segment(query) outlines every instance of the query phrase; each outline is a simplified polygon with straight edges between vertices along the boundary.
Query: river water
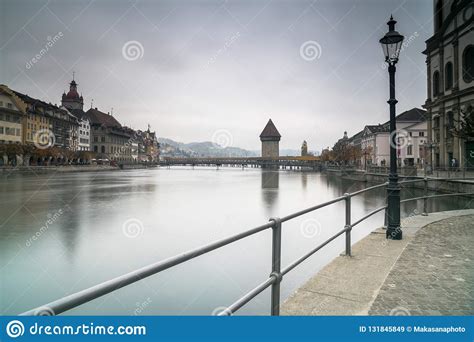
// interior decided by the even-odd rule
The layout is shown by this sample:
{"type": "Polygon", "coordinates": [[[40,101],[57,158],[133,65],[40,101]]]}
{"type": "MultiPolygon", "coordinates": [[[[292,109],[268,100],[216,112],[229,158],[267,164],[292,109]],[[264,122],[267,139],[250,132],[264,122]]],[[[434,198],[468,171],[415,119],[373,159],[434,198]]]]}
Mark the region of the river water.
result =
{"type": "MultiPolygon", "coordinates": [[[[160,260],[265,223],[270,217],[283,216],[362,188],[368,185],[312,172],[242,170],[238,168],[197,168],[174,167],[148,170],[140,170],[29,175],[13,174],[0,180],[0,307],[2,315],[17,314],[160,260]]],[[[271,270],[271,231],[268,230],[185,263],[71,310],[67,314],[112,315],[209,315],[230,304],[267,278],[271,270]]],[[[283,224],[282,268],[344,227],[344,203],[340,202],[283,224]]],[[[282,282],[282,300],[344,250],[344,240],[341,236],[288,274],[282,282]]],[[[352,202],[353,220],[384,204],[386,192],[382,189],[354,197],[352,202]]],[[[268,289],[239,311],[239,314],[269,314],[270,293],[268,289]]],[[[353,243],[383,224],[383,213],[379,213],[353,229],[353,243]]],[[[464,199],[443,198],[430,203],[430,211],[458,209],[474,206],[464,199]]],[[[402,205],[402,217],[416,213],[416,202],[402,205]]],[[[420,190],[406,189],[402,196],[420,196],[420,190]]]]}

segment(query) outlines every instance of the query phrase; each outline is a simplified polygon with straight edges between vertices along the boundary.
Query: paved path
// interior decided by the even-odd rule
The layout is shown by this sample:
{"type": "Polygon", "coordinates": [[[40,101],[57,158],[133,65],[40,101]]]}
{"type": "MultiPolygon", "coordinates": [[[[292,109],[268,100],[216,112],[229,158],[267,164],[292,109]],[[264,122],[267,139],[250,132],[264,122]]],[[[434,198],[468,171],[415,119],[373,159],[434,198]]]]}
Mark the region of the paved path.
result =
{"type": "Polygon", "coordinates": [[[407,246],[386,279],[369,312],[370,315],[408,314],[415,315],[474,315],[474,215],[455,217],[430,224],[421,229],[407,246]]]}
{"type": "Polygon", "coordinates": [[[352,247],[353,257],[340,256],[321,270],[286,300],[281,309],[282,315],[334,315],[401,314],[441,314],[447,308],[456,308],[456,314],[473,314],[474,274],[473,254],[474,238],[474,210],[459,210],[431,214],[427,216],[415,216],[402,220],[404,239],[400,241],[386,240],[384,230],[378,229],[352,247]]]}

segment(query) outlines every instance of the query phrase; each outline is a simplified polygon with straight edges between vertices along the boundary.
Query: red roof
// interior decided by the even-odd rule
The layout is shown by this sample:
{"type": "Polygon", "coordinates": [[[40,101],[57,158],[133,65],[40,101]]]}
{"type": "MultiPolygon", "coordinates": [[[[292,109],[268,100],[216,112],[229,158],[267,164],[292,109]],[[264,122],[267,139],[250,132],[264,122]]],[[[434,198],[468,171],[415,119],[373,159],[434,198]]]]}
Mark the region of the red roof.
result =
{"type": "Polygon", "coordinates": [[[100,111],[96,108],[95,109],[91,108],[86,113],[87,116],[92,124],[102,125],[106,127],[116,127],[121,128],[122,126],[121,125],[112,115],[104,113],[100,111]]]}

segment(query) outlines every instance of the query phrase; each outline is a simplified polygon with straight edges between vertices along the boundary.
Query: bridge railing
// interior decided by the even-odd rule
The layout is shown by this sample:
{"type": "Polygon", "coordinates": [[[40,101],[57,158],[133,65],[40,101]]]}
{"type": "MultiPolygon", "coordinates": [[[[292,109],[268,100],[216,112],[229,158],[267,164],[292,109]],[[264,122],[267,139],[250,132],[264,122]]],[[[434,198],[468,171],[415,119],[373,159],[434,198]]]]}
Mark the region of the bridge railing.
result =
{"type": "MultiPolygon", "coordinates": [[[[351,256],[351,232],[354,227],[377,213],[387,209],[387,205],[377,208],[355,221],[351,221],[351,201],[353,197],[367,192],[385,187],[389,183],[383,183],[337,197],[328,201],[280,218],[270,218],[269,222],[229,237],[197,248],[155,263],[146,266],[102,283],[67,296],[26,312],[21,315],[57,315],[143,279],[230,244],[269,229],[272,229],[272,268],[268,277],[262,282],[222,311],[219,315],[230,315],[234,313],[266,289],[271,287],[271,315],[279,315],[280,307],[280,285],[284,276],[304,261],[340,236],[345,234],[345,255],[351,256]],[[281,248],[282,240],[281,236],[283,223],[306,214],[342,201],[345,203],[345,223],[344,227],[325,241],[321,243],[305,254],[285,267],[281,268],[281,248]]],[[[427,215],[427,204],[429,199],[450,196],[472,196],[474,193],[456,193],[432,195],[428,195],[428,182],[433,181],[445,181],[449,179],[425,178],[398,182],[402,185],[424,182],[424,195],[420,197],[405,199],[400,202],[404,203],[410,201],[423,200],[423,215],[427,215]]]]}

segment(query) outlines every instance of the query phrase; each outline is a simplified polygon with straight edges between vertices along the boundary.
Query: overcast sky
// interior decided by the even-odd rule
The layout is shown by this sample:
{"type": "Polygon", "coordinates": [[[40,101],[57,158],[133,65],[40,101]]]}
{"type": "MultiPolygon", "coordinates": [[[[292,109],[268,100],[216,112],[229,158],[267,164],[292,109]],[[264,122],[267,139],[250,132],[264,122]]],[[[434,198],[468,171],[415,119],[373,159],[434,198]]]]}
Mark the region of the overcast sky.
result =
{"type": "Polygon", "coordinates": [[[270,117],[283,136],[279,147],[299,149],[303,140],[308,140],[309,150],[318,150],[334,143],[346,129],[351,136],[367,125],[388,121],[388,75],[378,41],[387,30],[386,21],[392,13],[398,22],[397,28],[406,38],[407,43],[397,67],[397,84],[398,112],[421,106],[426,99],[426,67],[423,52],[426,39],[432,35],[432,0],[393,1],[385,0],[314,0],[170,1],[79,0],[75,1],[0,0],[0,82],[16,90],[59,105],[62,93],[67,90],[74,71],[85,102],[85,110],[90,109],[92,98],[95,107],[105,112],[113,111],[114,115],[121,123],[137,129],[145,129],[148,123],[161,136],[184,142],[216,140],[249,149],[259,149],[259,134],[270,117]],[[48,51],[32,61],[48,43],[48,51]]]}

